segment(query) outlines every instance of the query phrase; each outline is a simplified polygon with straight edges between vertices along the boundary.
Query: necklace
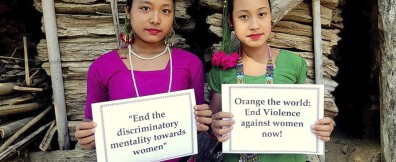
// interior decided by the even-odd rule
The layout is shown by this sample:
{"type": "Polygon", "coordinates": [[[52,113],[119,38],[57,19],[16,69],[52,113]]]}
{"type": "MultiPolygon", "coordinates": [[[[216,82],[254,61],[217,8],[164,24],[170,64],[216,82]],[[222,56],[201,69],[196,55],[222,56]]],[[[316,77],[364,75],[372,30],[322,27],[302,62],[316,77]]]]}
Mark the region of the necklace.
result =
{"type": "MultiPolygon", "coordinates": [[[[269,59],[267,63],[266,70],[266,83],[268,84],[272,84],[273,82],[273,76],[274,66],[272,60],[272,54],[271,49],[269,45],[267,45],[268,47],[269,59]]],[[[237,72],[236,76],[237,84],[244,84],[245,82],[244,77],[245,77],[243,69],[243,64],[242,59],[243,58],[239,57],[236,68],[237,68],[237,72]]]]}
{"type": "MultiPolygon", "coordinates": [[[[129,62],[132,78],[132,82],[133,80],[134,87],[137,97],[140,97],[136,82],[135,76],[134,75],[132,62],[131,58],[131,54],[133,53],[131,49],[131,45],[128,46],[129,62]]],[[[170,57],[169,55],[170,71],[170,76],[168,90],[168,94],[171,90],[172,81],[173,71],[172,58],[172,54],[168,46],[166,48],[169,53],[170,57]]],[[[135,56],[137,56],[136,54],[135,56]]]]}
{"type": "Polygon", "coordinates": [[[152,60],[157,58],[161,56],[167,52],[168,50],[169,52],[169,48],[167,45],[164,50],[165,51],[163,51],[160,53],[152,57],[147,58],[143,57],[142,57],[138,55],[131,49],[131,45],[128,46],[129,52],[130,53],[131,53],[138,58],[142,60],[152,60]]]}
{"type": "MultiPolygon", "coordinates": [[[[273,82],[273,74],[274,66],[272,62],[272,54],[270,46],[268,44],[269,59],[267,63],[266,70],[266,83],[268,84],[272,84],[273,82]]],[[[237,63],[237,72],[236,76],[237,84],[244,84],[245,82],[244,78],[243,63],[241,57],[240,57],[237,63]]],[[[240,162],[260,162],[260,155],[258,154],[240,154],[240,162]]]]}

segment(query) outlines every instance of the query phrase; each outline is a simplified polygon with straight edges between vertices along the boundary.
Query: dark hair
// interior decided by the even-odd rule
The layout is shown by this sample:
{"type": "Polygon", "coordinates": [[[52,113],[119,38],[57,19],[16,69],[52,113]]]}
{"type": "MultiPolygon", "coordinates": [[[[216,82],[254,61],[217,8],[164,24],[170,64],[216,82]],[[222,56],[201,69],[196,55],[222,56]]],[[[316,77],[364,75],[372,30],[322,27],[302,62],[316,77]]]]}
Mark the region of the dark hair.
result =
{"type": "MultiPolygon", "coordinates": [[[[222,41],[221,50],[228,54],[230,54],[234,51],[232,51],[231,36],[231,28],[230,24],[233,20],[232,18],[232,14],[234,7],[234,0],[225,0],[226,4],[225,3],[225,7],[223,10],[223,30],[222,41]]],[[[270,11],[272,11],[271,6],[271,0],[268,0],[270,9],[270,11]]]]}

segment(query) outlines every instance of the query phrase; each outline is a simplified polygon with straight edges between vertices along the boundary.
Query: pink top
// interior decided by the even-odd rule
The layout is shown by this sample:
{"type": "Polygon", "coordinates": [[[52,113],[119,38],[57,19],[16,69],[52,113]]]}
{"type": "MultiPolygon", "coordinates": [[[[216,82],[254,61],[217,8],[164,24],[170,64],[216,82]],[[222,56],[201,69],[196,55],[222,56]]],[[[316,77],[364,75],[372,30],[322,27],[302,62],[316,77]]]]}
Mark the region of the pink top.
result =
{"type": "MultiPolygon", "coordinates": [[[[136,96],[131,74],[130,70],[125,65],[122,61],[117,51],[114,50],[101,56],[93,62],[88,71],[87,82],[87,95],[85,113],[85,119],[92,119],[92,114],[91,105],[92,103],[131,98],[136,96]]],[[[204,104],[204,76],[202,63],[198,57],[186,51],[174,47],[172,51],[173,73],[171,91],[176,91],[194,88],[196,99],[197,104],[204,104]]],[[[138,90],[140,96],[144,96],[156,94],[165,93],[168,91],[170,72],[170,65],[168,61],[166,68],[162,70],[150,71],[138,71],[134,70],[134,73],[138,90]]]]}

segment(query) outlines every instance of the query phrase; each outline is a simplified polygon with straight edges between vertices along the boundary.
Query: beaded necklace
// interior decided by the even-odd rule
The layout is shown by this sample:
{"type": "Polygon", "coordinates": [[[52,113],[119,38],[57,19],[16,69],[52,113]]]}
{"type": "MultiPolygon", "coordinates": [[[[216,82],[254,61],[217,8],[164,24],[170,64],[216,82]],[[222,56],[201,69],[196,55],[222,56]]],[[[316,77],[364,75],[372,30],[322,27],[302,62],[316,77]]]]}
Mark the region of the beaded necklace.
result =
{"type": "MultiPolygon", "coordinates": [[[[270,46],[268,45],[269,60],[268,60],[266,68],[266,84],[272,84],[273,82],[273,75],[274,67],[272,59],[272,54],[270,46]]],[[[243,64],[241,56],[238,61],[236,66],[237,70],[236,78],[237,82],[237,84],[244,84],[245,82],[244,77],[245,77],[243,69],[243,64]]]]}
{"type": "MultiPolygon", "coordinates": [[[[268,45],[269,60],[268,60],[266,68],[266,84],[272,84],[273,82],[273,74],[274,66],[272,60],[272,54],[270,46],[268,45]]],[[[244,77],[245,77],[243,69],[243,63],[241,57],[240,57],[237,63],[237,72],[236,76],[237,84],[244,84],[245,82],[244,77]]],[[[260,155],[258,154],[240,154],[240,162],[260,162],[260,155]]]]}
{"type": "MultiPolygon", "coordinates": [[[[137,97],[140,97],[136,82],[136,81],[133,70],[132,59],[131,60],[132,54],[131,45],[128,46],[129,62],[131,73],[132,79],[137,97]]],[[[166,48],[169,53],[170,56],[169,60],[170,66],[170,76],[168,90],[168,94],[171,90],[172,83],[173,69],[172,58],[172,54],[168,46],[166,48]]]]}

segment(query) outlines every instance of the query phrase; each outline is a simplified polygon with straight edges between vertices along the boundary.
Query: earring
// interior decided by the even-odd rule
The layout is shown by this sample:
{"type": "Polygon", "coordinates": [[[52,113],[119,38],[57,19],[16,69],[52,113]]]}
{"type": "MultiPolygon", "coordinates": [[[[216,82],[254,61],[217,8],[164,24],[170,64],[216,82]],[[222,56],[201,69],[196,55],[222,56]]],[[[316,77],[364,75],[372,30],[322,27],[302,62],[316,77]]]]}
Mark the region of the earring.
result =
{"type": "Polygon", "coordinates": [[[165,38],[165,44],[170,47],[173,47],[175,43],[175,30],[174,32],[173,27],[170,31],[170,32],[165,38]]]}
{"type": "Polygon", "coordinates": [[[124,31],[119,33],[119,36],[122,42],[122,48],[126,48],[127,46],[133,42],[133,38],[134,32],[130,23],[130,21],[127,15],[125,18],[124,28],[123,26],[124,30],[124,31]]]}

